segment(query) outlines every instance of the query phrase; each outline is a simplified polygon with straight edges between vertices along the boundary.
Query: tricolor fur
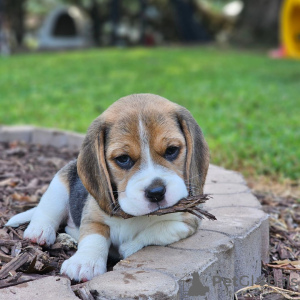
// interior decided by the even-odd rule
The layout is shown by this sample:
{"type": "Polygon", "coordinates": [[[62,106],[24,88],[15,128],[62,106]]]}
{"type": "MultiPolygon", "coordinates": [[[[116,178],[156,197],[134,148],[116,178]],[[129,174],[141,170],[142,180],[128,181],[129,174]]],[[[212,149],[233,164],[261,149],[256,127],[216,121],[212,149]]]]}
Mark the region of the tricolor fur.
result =
{"type": "Polygon", "coordinates": [[[180,199],[189,195],[202,193],[209,162],[208,148],[200,129],[188,110],[159,96],[148,94],[137,94],[121,98],[112,105],[90,125],[77,160],[72,161],[57,173],[37,207],[10,219],[6,226],[17,226],[27,221],[31,221],[23,236],[41,245],[54,243],[58,227],[64,222],[66,232],[79,241],[78,250],[74,255],[63,263],[61,272],[78,281],[84,281],[105,272],[110,246],[118,249],[120,256],[124,258],[149,245],[167,245],[193,234],[196,230],[199,222],[189,213],[177,213],[160,216],[145,216],[150,212],[176,204],[180,199]],[[111,216],[117,204],[123,211],[136,217],[129,219],[111,216]]]}

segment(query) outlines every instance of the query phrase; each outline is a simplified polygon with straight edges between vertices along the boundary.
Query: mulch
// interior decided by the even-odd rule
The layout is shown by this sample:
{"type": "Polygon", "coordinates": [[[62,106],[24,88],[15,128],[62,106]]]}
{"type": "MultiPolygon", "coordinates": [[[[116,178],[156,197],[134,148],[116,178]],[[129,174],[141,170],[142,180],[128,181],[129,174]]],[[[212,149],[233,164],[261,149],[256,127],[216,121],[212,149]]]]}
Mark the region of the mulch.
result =
{"type": "Polygon", "coordinates": [[[237,294],[236,299],[243,300],[250,300],[263,299],[272,300],[295,299],[300,299],[300,219],[300,203],[298,198],[293,195],[288,195],[284,197],[276,195],[271,192],[256,193],[255,194],[260,201],[265,212],[269,214],[270,234],[269,263],[262,263],[262,275],[254,286],[247,287],[237,294]]]}
{"type": "MultiPolygon", "coordinates": [[[[76,244],[68,240],[62,234],[60,240],[50,247],[44,247],[38,246],[22,239],[23,233],[27,225],[27,223],[17,228],[3,227],[9,218],[15,214],[36,206],[40,198],[46,190],[55,173],[68,162],[77,157],[78,152],[65,148],[58,149],[50,146],[32,145],[19,142],[6,143],[0,142],[0,288],[7,287],[49,276],[61,276],[59,272],[62,262],[74,254],[76,250],[76,244]]],[[[300,299],[300,262],[299,258],[300,252],[300,203],[297,198],[290,195],[283,197],[277,196],[271,193],[257,193],[256,195],[261,202],[264,210],[270,215],[270,263],[262,263],[262,275],[256,285],[244,289],[236,294],[236,299],[242,300],[255,299],[272,299],[276,300],[287,299],[300,299]]],[[[82,299],[92,298],[85,289],[72,281],[73,289],[82,299]]],[[[108,269],[112,268],[113,263],[109,262],[108,269]]],[[[63,233],[63,227],[58,233],[63,233]]]]}
{"type": "MultiPolygon", "coordinates": [[[[60,228],[55,245],[42,247],[22,239],[25,230],[28,224],[24,224],[17,228],[5,227],[3,226],[11,216],[36,206],[39,200],[47,188],[55,173],[71,160],[78,156],[78,152],[65,148],[58,149],[54,147],[26,144],[19,142],[5,143],[1,142],[0,145],[0,288],[12,286],[50,276],[62,276],[59,272],[62,263],[76,252],[77,244],[72,240],[66,238],[67,235],[63,234],[63,228],[60,228]]],[[[72,288],[76,295],[83,299],[93,299],[91,294],[82,286],[76,282],[72,282],[72,288]]],[[[111,269],[110,261],[107,268],[111,269]]]]}

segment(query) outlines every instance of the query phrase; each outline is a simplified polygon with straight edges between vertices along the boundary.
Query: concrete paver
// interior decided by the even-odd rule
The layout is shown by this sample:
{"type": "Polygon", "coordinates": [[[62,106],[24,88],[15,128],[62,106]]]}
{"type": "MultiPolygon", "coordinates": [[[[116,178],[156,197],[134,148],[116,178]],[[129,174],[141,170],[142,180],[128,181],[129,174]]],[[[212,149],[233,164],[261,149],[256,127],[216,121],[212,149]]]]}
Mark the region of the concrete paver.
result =
{"type": "Polygon", "coordinates": [[[66,278],[50,276],[49,277],[21,284],[3,289],[0,289],[0,299],[11,300],[56,300],[60,299],[65,300],[78,300],[79,298],[75,296],[70,286],[70,280],[66,278]]]}

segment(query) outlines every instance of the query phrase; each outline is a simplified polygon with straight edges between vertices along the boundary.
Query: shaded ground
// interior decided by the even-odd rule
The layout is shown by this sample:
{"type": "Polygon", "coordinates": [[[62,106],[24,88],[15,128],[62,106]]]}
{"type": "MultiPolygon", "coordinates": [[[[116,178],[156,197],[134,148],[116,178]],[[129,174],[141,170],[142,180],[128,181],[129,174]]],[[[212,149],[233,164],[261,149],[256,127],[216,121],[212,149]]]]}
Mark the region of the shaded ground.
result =
{"type": "MultiPolygon", "coordinates": [[[[0,288],[18,284],[22,282],[31,281],[45,276],[58,275],[62,262],[73,254],[76,250],[76,245],[61,236],[61,240],[50,247],[40,247],[21,239],[26,225],[21,226],[15,229],[3,226],[12,215],[35,206],[56,172],[69,161],[77,157],[78,152],[67,149],[59,149],[48,146],[27,145],[20,143],[0,143],[0,262],[0,288]]],[[[237,299],[300,299],[300,293],[296,293],[300,286],[300,260],[298,261],[300,253],[300,214],[299,187],[296,183],[288,182],[277,185],[262,179],[258,181],[249,181],[250,186],[262,204],[264,211],[270,214],[270,263],[262,266],[262,275],[257,285],[244,290],[238,293],[237,299]]]]}

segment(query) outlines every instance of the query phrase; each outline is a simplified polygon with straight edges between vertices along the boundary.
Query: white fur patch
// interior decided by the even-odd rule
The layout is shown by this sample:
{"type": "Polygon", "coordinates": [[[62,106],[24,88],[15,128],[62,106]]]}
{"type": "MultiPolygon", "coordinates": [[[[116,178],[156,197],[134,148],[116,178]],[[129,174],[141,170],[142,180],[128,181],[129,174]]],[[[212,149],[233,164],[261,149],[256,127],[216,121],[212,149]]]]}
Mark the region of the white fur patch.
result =
{"type": "Polygon", "coordinates": [[[188,192],[185,184],[182,178],[179,177],[176,173],[161,166],[157,165],[155,166],[146,168],[141,170],[134,175],[128,182],[125,192],[120,193],[119,202],[122,209],[127,213],[135,216],[139,216],[147,214],[160,208],[164,208],[169,207],[174,205],[181,199],[187,196],[188,192]],[[166,188],[165,199],[159,203],[159,207],[157,203],[151,203],[145,196],[145,189],[157,178],[162,179],[165,184],[166,188]]]}
{"type": "Polygon", "coordinates": [[[20,225],[30,221],[33,215],[36,208],[32,208],[22,213],[20,213],[12,217],[5,225],[6,226],[16,227],[20,226],[20,225]]]}
{"type": "Polygon", "coordinates": [[[68,202],[69,194],[67,189],[60,179],[58,173],[53,179],[50,184],[47,190],[41,199],[39,205],[35,209],[31,219],[31,221],[24,233],[24,238],[41,245],[45,244],[50,245],[54,243],[56,238],[56,232],[60,224],[67,214],[68,202]]]}
{"type": "Polygon", "coordinates": [[[72,279],[79,281],[85,281],[89,280],[98,275],[102,274],[106,272],[106,268],[108,253],[110,245],[110,240],[98,234],[91,234],[82,239],[79,244],[77,252],[69,259],[65,261],[62,265],[61,269],[61,273],[66,275],[72,279]]]}
{"type": "Polygon", "coordinates": [[[175,213],[171,214],[167,214],[162,216],[142,216],[129,219],[125,219],[114,217],[106,217],[105,222],[110,228],[110,236],[112,244],[118,248],[121,255],[125,258],[136,252],[146,246],[151,245],[167,245],[187,237],[195,232],[197,228],[192,228],[187,224],[183,222],[183,213],[175,213]]]}
{"type": "Polygon", "coordinates": [[[75,224],[71,215],[70,210],[68,213],[68,219],[67,226],[65,228],[65,232],[75,239],[77,241],[79,240],[79,236],[80,234],[79,229],[75,224]]]}

